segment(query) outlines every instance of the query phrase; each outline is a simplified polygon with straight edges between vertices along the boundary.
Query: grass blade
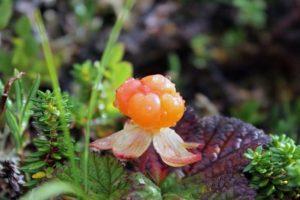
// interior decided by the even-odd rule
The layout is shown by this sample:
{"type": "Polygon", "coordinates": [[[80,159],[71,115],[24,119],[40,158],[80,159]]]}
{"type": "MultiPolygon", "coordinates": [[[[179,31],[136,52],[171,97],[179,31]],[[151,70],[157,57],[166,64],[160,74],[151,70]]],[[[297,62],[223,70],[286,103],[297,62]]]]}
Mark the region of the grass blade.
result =
{"type": "Polygon", "coordinates": [[[68,150],[68,154],[71,165],[71,170],[76,182],[78,183],[78,178],[77,171],[75,163],[75,159],[74,146],[71,140],[71,137],[69,129],[67,127],[67,121],[66,123],[64,108],[62,102],[62,96],[60,88],[57,74],[54,60],[52,52],[50,46],[49,42],[40,12],[36,11],[34,16],[35,16],[36,27],[38,31],[41,41],[41,43],[43,51],[51,81],[55,97],[57,102],[58,108],[61,114],[60,119],[62,126],[64,136],[68,150]]]}
{"type": "Polygon", "coordinates": [[[6,103],[7,103],[10,90],[13,84],[16,80],[21,78],[25,73],[23,72],[19,72],[21,73],[15,74],[17,75],[9,79],[7,83],[5,84],[4,89],[1,95],[0,104],[0,117],[2,114],[5,110],[6,103]]]}
{"type": "Polygon", "coordinates": [[[38,75],[35,80],[30,90],[27,98],[23,107],[22,108],[20,120],[21,125],[20,123],[20,127],[23,129],[24,129],[23,124],[27,124],[28,119],[29,118],[25,119],[25,114],[29,111],[30,107],[30,102],[36,94],[36,93],[38,90],[40,83],[40,76],[38,75]]]}
{"type": "Polygon", "coordinates": [[[97,65],[98,73],[93,86],[91,95],[89,103],[88,111],[87,122],[85,130],[85,136],[84,157],[84,178],[85,190],[87,190],[88,161],[89,151],[90,131],[90,127],[92,118],[96,104],[97,97],[99,92],[99,85],[101,82],[103,75],[104,68],[106,67],[110,60],[111,59],[112,49],[118,38],[122,28],[125,20],[129,14],[130,11],[134,4],[134,0],[127,0],[124,7],[120,13],[110,35],[104,51],[99,65],[97,65]]]}
{"type": "MultiPolygon", "coordinates": [[[[16,79],[15,83],[14,84],[15,91],[16,97],[17,111],[19,114],[22,108],[23,93],[23,89],[21,79],[16,79]]],[[[14,76],[17,76],[19,73],[19,71],[15,69],[14,76]]]]}
{"type": "Polygon", "coordinates": [[[56,180],[50,182],[48,182],[42,185],[41,186],[30,191],[24,196],[19,200],[33,200],[31,199],[38,200],[44,200],[51,199],[57,196],[64,194],[71,194],[82,199],[88,199],[81,189],[74,186],[69,183],[64,182],[56,180]]]}
{"type": "Polygon", "coordinates": [[[9,128],[10,128],[12,134],[16,145],[16,147],[17,153],[20,149],[22,144],[22,140],[20,132],[20,127],[18,125],[16,117],[13,114],[10,109],[6,109],[5,114],[5,118],[9,128]]]}

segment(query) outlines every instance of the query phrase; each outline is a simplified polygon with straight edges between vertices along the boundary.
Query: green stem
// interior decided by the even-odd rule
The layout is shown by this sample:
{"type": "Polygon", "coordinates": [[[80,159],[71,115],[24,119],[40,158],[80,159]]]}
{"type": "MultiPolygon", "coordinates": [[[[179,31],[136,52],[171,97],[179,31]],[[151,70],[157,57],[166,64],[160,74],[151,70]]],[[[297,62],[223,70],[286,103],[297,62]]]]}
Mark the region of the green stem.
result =
{"type": "Polygon", "coordinates": [[[71,169],[72,173],[75,178],[76,182],[79,183],[78,179],[76,166],[75,163],[75,156],[73,143],[72,143],[69,129],[67,127],[67,123],[65,117],[65,111],[64,107],[62,103],[62,95],[61,93],[55,65],[53,55],[50,46],[49,42],[44,25],[42,21],[41,15],[39,11],[35,12],[35,19],[37,27],[38,32],[40,37],[44,55],[45,57],[46,63],[51,80],[52,85],[60,114],[60,119],[62,126],[63,131],[68,151],[68,155],[71,165],[71,169]]]}
{"type": "Polygon", "coordinates": [[[127,0],[124,7],[120,13],[114,26],[115,27],[113,27],[104,51],[99,65],[97,65],[98,71],[98,73],[93,86],[89,103],[87,119],[87,121],[85,129],[85,135],[84,158],[84,179],[85,191],[87,191],[88,166],[89,149],[90,129],[92,117],[94,113],[95,105],[96,107],[96,102],[100,88],[99,86],[101,82],[103,76],[103,72],[105,68],[109,62],[110,61],[112,52],[111,51],[114,45],[117,41],[125,20],[129,14],[130,11],[134,4],[134,0],[127,0]]]}

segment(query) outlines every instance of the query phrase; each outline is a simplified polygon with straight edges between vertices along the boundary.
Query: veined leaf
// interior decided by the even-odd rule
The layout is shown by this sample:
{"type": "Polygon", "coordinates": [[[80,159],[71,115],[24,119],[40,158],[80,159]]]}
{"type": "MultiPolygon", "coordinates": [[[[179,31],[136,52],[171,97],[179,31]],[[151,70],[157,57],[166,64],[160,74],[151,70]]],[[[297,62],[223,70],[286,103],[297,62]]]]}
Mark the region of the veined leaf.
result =
{"type": "MultiPolygon", "coordinates": [[[[237,119],[218,116],[198,118],[191,108],[188,107],[183,117],[177,124],[174,130],[187,142],[196,142],[202,144],[196,149],[190,151],[202,154],[202,160],[198,162],[188,165],[182,168],[187,176],[198,175],[199,183],[204,184],[208,190],[203,192],[200,199],[210,199],[221,198],[236,199],[240,198],[245,199],[253,199],[255,195],[254,189],[250,188],[247,179],[243,176],[242,171],[249,162],[249,160],[243,156],[248,147],[254,149],[258,146],[267,144],[270,140],[268,136],[262,131],[249,124],[237,119]]],[[[146,174],[150,174],[152,178],[158,182],[163,180],[171,169],[163,163],[157,153],[150,147],[146,153],[134,162],[138,162],[138,166],[140,171],[146,174]]]]}
{"type": "MultiPolygon", "coordinates": [[[[126,194],[129,186],[126,179],[127,175],[124,169],[120,163],[114,157],[108,156],[102,156],[95,154],[89,156],[88,168],[89,166],[88,181],[88,192],[90,196],[98,200],[110,200],[121,199],[122,196],[126,194]]],[[[62,173],[58,174],[59,178],[64,181],[72,182],[74,181],[69,169],[65,168],[62,173]]],[[[81,176],[80,184],[84,182],[84,178],[85,177],[81,176]]],[[[81,165],[80,169],[83,170],[81,165]]]]}
{"type": "Polygon", "coordinates": [[[191,109],[187,109],[185,115],[177,125],[175,129],[177,133],[181,135],[185,141],[189,142],[190,141],[201,143],[202,145],[193,151],[203,154],[201,161],[188,166],[184,169],[187,174],[193,174],[200,173],[207,178],[229,173],[233,173],[240,172],[249,163],[248,159],[244,157],[244,154],[248,148],[254,149],[258,146],[267,144],[271,139],[262,131],[249,124],[237,119],[219,116],[207,117],[199,119],[191,109]]]}
{"type": "Polygon", "coordinates": [[[100,195],[102,193],[106,200],[107,199],[117,199],[121,197],[127,186],[127,184],[125,181],[125,172],[123,168],[118,161],[114,158],[108,156],[102,157],[100,157],[94,154],[90,159],[89,166],[89,176],[91,181],[90,186],[91,187],[98,190],[99,190],[100,195]]]}

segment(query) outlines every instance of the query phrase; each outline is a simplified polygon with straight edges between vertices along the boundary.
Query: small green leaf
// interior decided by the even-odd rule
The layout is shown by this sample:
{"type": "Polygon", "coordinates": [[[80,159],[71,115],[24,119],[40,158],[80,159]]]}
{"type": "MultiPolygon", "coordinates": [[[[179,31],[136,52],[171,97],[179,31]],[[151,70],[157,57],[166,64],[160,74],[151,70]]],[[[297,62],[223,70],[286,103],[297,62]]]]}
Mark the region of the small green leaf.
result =
{"type": "Polygon", "coordinates": [[[109,66],[117,63],[121,61],[124,55],[124,45],[121,43],[117,43],[112,47],[111,54],[109,64],[108,64],[109,66]]]}
{"type": "Polygon", "coordinates": [[[54,159],[58,160],[62,159],[62,156],[61,155],[57,153],[53,153],[52,156],[54,159]]]}
{"type": "Polygon", "coordinates": [[[5,28],[9,21],[11,17],[12,13],[12,7],[13,5],[12,0],[1,0],[0,3],[0,11],[1,15],[0,20],[0,30],[4,28],[5,28]]]}
{"type": "Polygon", "coordinates": [[[41,168],[47,165],[47,163],[43,161],[36,161],[38,162],[31,163],[27,165],[22,167],[21,169],[25,172],[31,172],[36,171],[41,168]]]}
{"type": "Polygon", "coordinates": [[[54,169],[50,167],[46,168],[45,170],[47,177],[51,177],[54,171],[54,169]]]}
{"type": "Polygon", "coordinates": [[[2,95],[4,88],[4,86],[0,78],[0,95],[2,95]]]}
{"type": "Polygon", "coordinates": [[[267,185],[269,182],[269,180],[267,179],[263,180],[261,180],[259,184],[259,187],[263,187],[267,185]]]}
{"type": "Polygon", "coordinates": [[[124,62],[126,61],[118,63],[117,63],[112,66],[113,70],[112,77],[111,75],[112,85],[115,90],[117,88],[129,78],[132,77],[133,72],[133,68],[131,64],[128,62],[124,62]]]}
{"type": "Polygon", "coordinates": [[[36,151],[38,152],[34,152],[30,154],[30,157],[33,157],[31,158],[35,157],[40,158],[38,157],[42,156],[46,154],[44,152],[40,152],[36,151]]]}
{"type": "Polygon", "coordinates": [[[71,194],[77,197],[79,197],[79,199],[89,199],[80,188],[74,186],[71,184],[55,180],[50,182],[49,182],[42,185],[30,191],[24,196],[20,199],[23,200],[33,200],[31,199],[40,200],[44,200],[51,199],[59,195],[64,194],[71,194]]]}
{"type": "MultiPolygon", "coordinates": [[[[251,160],[250,164],[243,170],[250,174],[251,185],[257,190],[258,195],[258,199],[263,198],[270,199],[277,198],[281,196],[288,196],[294,198],[296,198],[299,193],[294,191],[298,189],[300,185],[295,184],[294,180],[297,180],[298,173],[292,174],[288,173],[290,168],[296,161],[300,159],[300,155],[296,152],[300,151],[300,146],[296,145],[294,141],[290,138],[283,135],[280,136],[275,135],[271,136],[272,141],[264,148],[261,146],[257,147],[253,154],[251,152],[251,157],[247,156],[251,160]]],[[[300,168],[300,166],[296,166],[296,168],[300,168]]],[[[251,150],[248,150],[249,155],[251,150]]]]}
{"type": "Polygon", "coordinates": [[[263,193],[267,195],[265,196],[269,196],[277,189],[273,186],[275,185],[272,185],[268,186],[268,187],[264,189],[263,193]]]}
{"type": "Polygon", "coordinates": [[[248,165],[244,168],[243,172],[247,172],[251,170],[252,169],[252,165],[250,164],[248,165]]]}
{"type": "Polygon", "coordinates": [[[16,146],[17,149],[21,148],[22,142],[21,134],[20,133],[20,129],[18,125],[16,117],[13,114],[8,107],[5,112],[5,118],[8,125],[10,129],[14,139],[16,146]]]}
{"type": "Polygon", "coordinates": [[[136,173],[130,176],[130,178],[131,192],[128,194],[127,199],[144,199],[162,200],[161,191],[159,187],[155,185],[152,181],[145,177],[143,174],[139,173],[136,173]]]}
{"type": "Polygon", "coordinates": [[[167,199],[171,200],[175,198],[176,199],[198,200],[203,192],[205,191],[205,185],[199,180],[201,180],[200,176],[197,175],[191,176],[184,178],[180,178],[177,174],[173,173],[166,177],[165,179],[161,184],[160,186],[163,197],[163,199],[167,199]]]}
{"type": "Polygon", "coordinates": [[[3,72],[1,73],[9,75],[13,74],[13,69],[11,65],[12,54],[9,50],[9,52],[4,50],[5,49],[0,49],[0,72],[3,72]]]}
{"type": "Polygon", "coordinates": [[[50,145],[45,145],[43,146],[39,146],[38,148],[38,152],[42,152],[46,153],[50,151],[50,145]]]}
{"type": "Polygon", "coordinates": [[[180,84],[179,82],[179,78],[182,65],[181,67],[181,64],[180,59],[178,55],[174,53],[172,53],[168,55],[169,71],[168,75],[169,74],[171,78],[171,79],[176,85],[176,86],[180,84]]]}
{"type": "Polygon", "coordinates": [[[25,16],[21,16],[23,17],[19,18],[15,24],[15,30],[18,35],[19,36],[23,37],[27,37],[28,34],[31,34],[31,27],[29,19],[25,16]]]}
{"type": "Polygon", "coordinates": [[[28,113],[30,109],[31,103],[32,100],[38,90],[40,83],[40,76],[38,75],[35,80],[30,90],[27,98],[25,102],[25,105],[22,107],[21,118],[23,124],[28,124],[25,122],[29,119],[25,119],[26,113],[28,113]]]}
{"type": "MultiPolygon", "coordinates": [[[[14,84],[16,99],[17,111],[20,112],[21,112],[23,101],[22,103],[23,99],[23,85],[21,80],[19,79],[17,79],[14,84]]],[[[14,76],[18,76],[19,72],[17,69],[15,69],[14,76]]]]}
{"type": "Polygon", "coordinates": [[[39,138],[34,138],[33,141],[34,145],[38,147],[46,145],[50,145],[48,140],[43,139],[39,138]]]}
{"type": "Polygon", "coordinates": [[[23,185],[26,187],[29,187],[30,188],[38,184],[38,180],[29,180],[31,181],[25,181],[27,182],[23,185]]]}
{"type": "Polygon", "coordinates": [[[34,157],[28,156],[30,157],[26,157],[25,161],[26,163],[30,163],[35,162],[40,160],[40,158],[38,157],[34,157]]]}

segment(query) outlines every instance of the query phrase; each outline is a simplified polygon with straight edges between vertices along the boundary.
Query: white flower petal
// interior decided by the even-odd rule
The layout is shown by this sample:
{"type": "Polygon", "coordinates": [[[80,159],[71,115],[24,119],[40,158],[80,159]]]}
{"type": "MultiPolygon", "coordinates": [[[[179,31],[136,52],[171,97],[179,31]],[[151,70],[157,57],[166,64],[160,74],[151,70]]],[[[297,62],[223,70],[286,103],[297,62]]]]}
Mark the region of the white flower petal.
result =
{"type": "Polygon", "coordinates": [[[127,124],[121,132],[115,139],[112,146],[113,152],[116,157],[121,158],[127,159],[130,158],[136,158],[140,156],[147,150],[151,143],[152,139],[152,134],[138,127],[138,126],[127,124]]]}
{"type": "Polygon", "coordinates": [[[90,144],[90,148],[94,149],[95,150],[105,150],[112,149],[112,145],[116,137],[118,137],[118,135],[120,135],[122,131],[118,131],[120,132],[117,132],[109,136],[99,139],[96,140],[90,144]]]}
{"type": "Polygon", "coordinates": [[[155,134],[153,139],[153,143],[154,147],[165,163],[171,166],[176,167],[180,167],[201,160],[201,154],[194,154],[186,150],[187,147],[193,147],[193,148],[197,147],[196,143],[185,143],[181,137],[173,130],[169,128],[164,128],[166,129],[161,129],[160,133],[155,134]]]}

